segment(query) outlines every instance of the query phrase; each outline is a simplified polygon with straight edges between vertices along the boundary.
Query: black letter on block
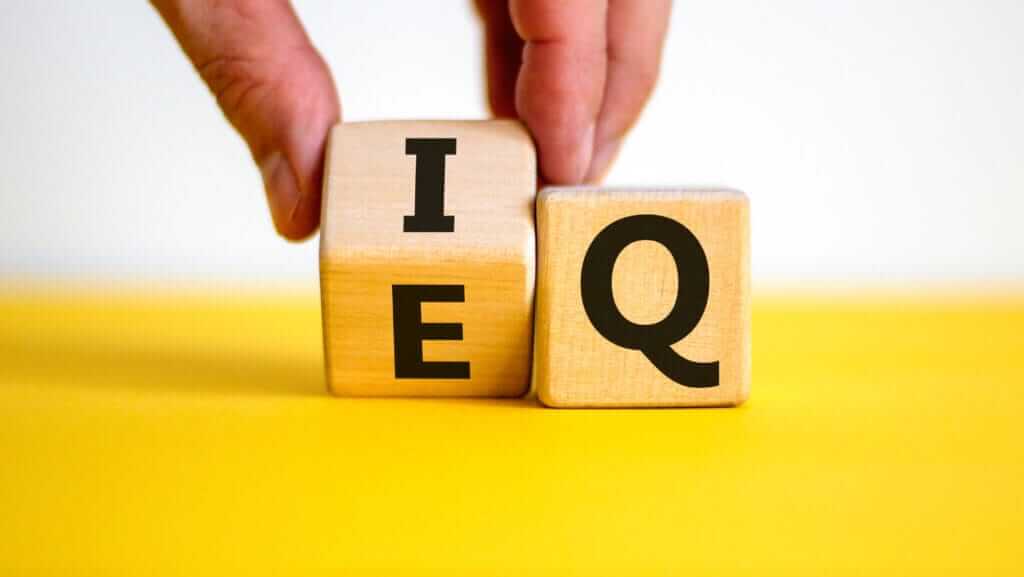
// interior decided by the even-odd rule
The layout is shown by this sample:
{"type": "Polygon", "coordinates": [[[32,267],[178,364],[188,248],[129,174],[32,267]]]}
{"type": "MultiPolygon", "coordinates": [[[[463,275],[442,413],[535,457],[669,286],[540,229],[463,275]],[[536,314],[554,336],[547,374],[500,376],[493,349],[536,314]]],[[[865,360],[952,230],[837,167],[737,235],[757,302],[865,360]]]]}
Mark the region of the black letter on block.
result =
{"type": "Polygon", "coordinates": [[[456,154],[456,140],[452,138],[407,138],[406,143],[406,155],[416,155],[415,182],[415,214],[404,216],[403,232],[454,232],[454,216],[445,216],[444,210],[445,156],[456,154]]]}
{"type": "Polygon", "coordinates": [[[608,340],[622,347],[641,351],[659,371],[680,385],[697,388],[714,387],[719,385],[719,362],[702,363],[691,361],[675,353],[670,347],[685,337],[696,327],[704,313],[709,294],[709,270],[706,256],[699,242],[689,229],[677,221],[658,215],[633,215],[611,223],[596,236],[587,251],[582,266],[581,292],[584,309],[593,326],[608,340]],[[640,325],[626,319],[615,304],[612,289],[612,275],[615,262],[622,250],[631,243],[643,240],[655,241],[666,247],[672,255],[678,272],[678,292],[674,306],[665,318],[653,324],[640,325]],[[681,298],[685,291],[687,300],[681,298]]]}
{"type": "Polygon", "coordinates": [[[421,302],[464,302],[464,285],[393,285],[393,319],[395,366],[395,378],[454,379],[470,379],[470,362],[454,362],[442,361],[428,362],[423,360],[423,340],[463,340],[462,324],[456,323],[422,323],[421,302]]]}

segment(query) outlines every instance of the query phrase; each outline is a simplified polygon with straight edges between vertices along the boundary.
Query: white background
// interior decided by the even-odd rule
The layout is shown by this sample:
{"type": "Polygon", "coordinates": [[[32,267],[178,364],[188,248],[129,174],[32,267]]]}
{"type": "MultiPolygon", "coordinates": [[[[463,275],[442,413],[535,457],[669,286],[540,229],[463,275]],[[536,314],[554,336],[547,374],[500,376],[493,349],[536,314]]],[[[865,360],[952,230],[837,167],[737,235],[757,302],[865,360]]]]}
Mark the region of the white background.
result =
{"type": "MultiPolygon", "coordinates": [[[[755,286],[823,284],[916,286],[1024,282],[1024,228],[1019,223],[1024,205],[1024,3],[1013,1],[788,1],[693,0],[676,2],[659,89],[608,180],[617,184],[722,184],[747,190],[752,199],[755,286]]],[[[317,240],[291,245],[274,235],[256,168],[154,11],[142,1],[74,2],[6,0],[0,28],[0,279],[143,281],[192,286],[215,283],[316,287],[317,240]]],[[[480,31],[468,0],[300,1],[296,5],[312,37],[334,70],[347,119],[485,117],[480,31]]]]}

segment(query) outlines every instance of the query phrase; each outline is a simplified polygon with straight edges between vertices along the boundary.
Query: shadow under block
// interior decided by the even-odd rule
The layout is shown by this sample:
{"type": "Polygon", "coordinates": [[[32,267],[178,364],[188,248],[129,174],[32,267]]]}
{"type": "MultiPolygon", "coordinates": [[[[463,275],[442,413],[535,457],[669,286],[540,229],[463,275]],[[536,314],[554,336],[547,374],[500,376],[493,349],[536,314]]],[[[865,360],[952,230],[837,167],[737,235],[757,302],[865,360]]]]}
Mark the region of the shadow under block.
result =
{"type": "Polygon", "coordinates": [[[545,188],[537,200],[539,259],[534,379],[540,401],[552,407],[728,406],[741,404],[749,395],[751,370],[749,261],[749,202],[743,192],[654,189],[579,188],[545,188]]]}
{"type": "Polygon", "coordinates": [[[326,159],[320,259],[325,358],[329,389],[336,394],[351,396],[521,396],[529,389],[535,262],[534,202],[536,193],[536,159],[532,141],[520,123],[509,121],[397,121],[341,124],[332,129],[326,159]]]}

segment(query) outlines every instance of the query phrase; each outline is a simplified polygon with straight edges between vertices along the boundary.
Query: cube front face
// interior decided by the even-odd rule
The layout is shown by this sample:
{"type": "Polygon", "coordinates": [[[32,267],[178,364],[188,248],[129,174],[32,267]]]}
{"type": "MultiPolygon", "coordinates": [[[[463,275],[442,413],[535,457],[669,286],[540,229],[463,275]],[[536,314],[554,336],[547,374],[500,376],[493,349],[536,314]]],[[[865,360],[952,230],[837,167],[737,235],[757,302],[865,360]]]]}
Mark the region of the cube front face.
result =
{"type": "Polygon", "coordinates": [[[532,141],[520,124],[509,121],[395,122],[348,123],[333,128],[326,161],[321,238],[321,286],[324,322],[325,357],[329,387],[336,394],[358,396],[520,396],[529,388],[535,263],[534,199],[536,191],[536,162],[532,141]]]}
{"type": "Polygon", "coordinates": [[[640,190],[552,188],[541,192],[537,208],[540,261],[535,342],[535,385],[542,403],[557,407],[702,406],[731,406],[744,402],[750,390],[749,204],[744,194],[731,191],[640,190]]]}

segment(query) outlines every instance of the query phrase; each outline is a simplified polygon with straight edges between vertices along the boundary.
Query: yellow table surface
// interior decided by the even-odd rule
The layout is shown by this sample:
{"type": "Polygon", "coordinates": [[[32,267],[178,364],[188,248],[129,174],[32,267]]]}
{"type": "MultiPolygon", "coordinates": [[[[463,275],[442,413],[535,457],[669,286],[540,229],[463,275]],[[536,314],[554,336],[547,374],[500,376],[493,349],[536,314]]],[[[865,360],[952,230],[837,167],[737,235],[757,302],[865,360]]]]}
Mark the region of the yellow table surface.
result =
{"type": "Polygon", "coordinates": [[[869,297],[755,298],[753,396],[742,408],[690,410],[550,410],[530,400],[338,399],[324,393],[318,296],[40,295],[7,292],[0,303],[0,575],[476,575],[1024,575],[1024,296],[974,298],[869,297]]]}

